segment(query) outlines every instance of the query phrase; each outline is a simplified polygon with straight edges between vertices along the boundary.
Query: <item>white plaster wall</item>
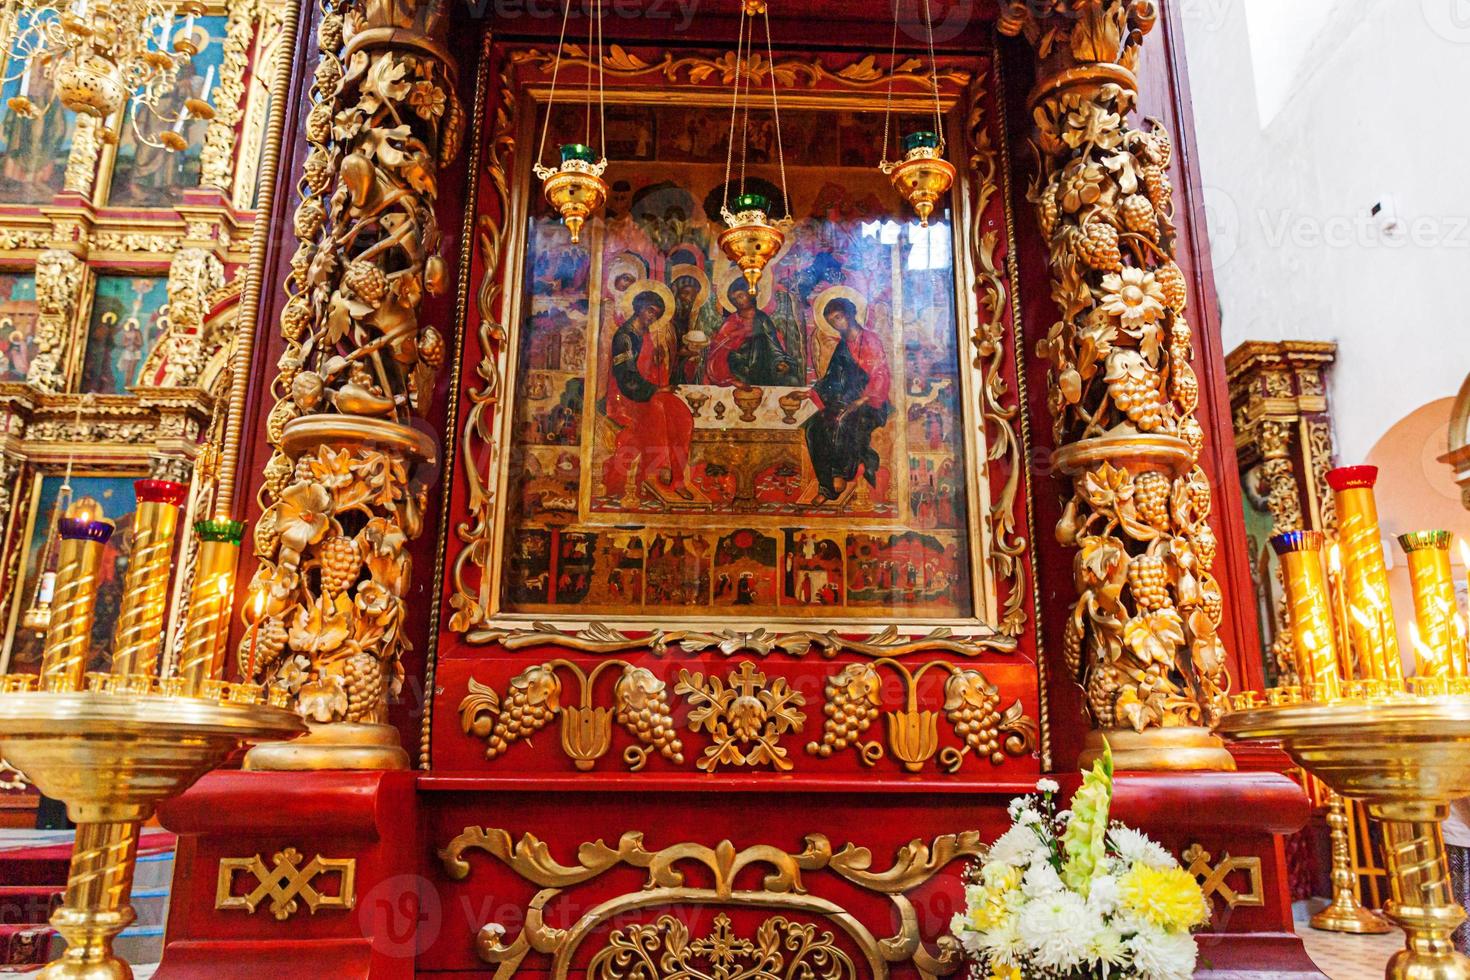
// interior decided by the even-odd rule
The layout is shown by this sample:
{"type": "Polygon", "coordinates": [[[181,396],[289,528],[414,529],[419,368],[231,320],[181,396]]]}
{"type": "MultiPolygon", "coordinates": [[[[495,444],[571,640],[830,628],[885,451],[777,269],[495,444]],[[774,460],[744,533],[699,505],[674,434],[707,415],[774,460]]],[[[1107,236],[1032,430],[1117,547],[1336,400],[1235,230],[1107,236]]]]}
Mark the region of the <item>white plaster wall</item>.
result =
{"type": "Polygon", "coordinates": [[[1363,460],[1389,427],[1421,405],[1456,394],[1470,367],[1470,0],[1166,0],[1183,23],[1226,351],[1245,340],[1324,339],[1340,343],[1333,393],[1339,455],[1347,463],[1363,460]],[[1386,237],[1370,214],[1373,204],[1390,196],[1403,229],[1399,237],[1386,237]]]}

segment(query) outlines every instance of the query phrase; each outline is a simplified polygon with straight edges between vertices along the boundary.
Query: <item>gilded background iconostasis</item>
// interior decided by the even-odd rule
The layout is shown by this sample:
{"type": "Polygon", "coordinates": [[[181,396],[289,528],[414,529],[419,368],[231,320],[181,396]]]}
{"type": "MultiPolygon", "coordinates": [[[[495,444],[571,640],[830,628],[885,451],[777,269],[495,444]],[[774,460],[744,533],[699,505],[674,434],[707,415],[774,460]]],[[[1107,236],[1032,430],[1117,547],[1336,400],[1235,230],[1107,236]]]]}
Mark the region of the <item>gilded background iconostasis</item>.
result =
{"type": "MultiPolygon", "coordinates": [[[[493,44],[479,94],[479,203],[457,398],[432,718],[424,747],[435,768],[505,771],[942,773],[983,781],[991,772],[1036,771],[1042,744],[1032,613],[1007,222],[990,59],[942,59],[939,72],[947,137],[966,166],[951,198],[926,228],[876,167],[888,82],[893,80],[896,128],[924,119],[928,80],[919,60],[827,55],[758,59],[754,92],[778,74],[789,203],[794,226],[754,292],[717,246],[732,60],[716,51],[663,52],[614,46],[604,55],[610,198],[577,245],[530,184],[528,149],[543,119],[552,55],[535,47],[493,44]],[[656,373],[669,382],[644,399],[632,387],[656,373]],[[562,740],[531,737],[555,725],[562,740]]],[[[751,123],[754,186],[774,196],[775,133],[751,123]]],[[[589,64],[580,48],[562,62],[562,84],[578,85],[589,64]]],[[[551,129],[580,131],[580,110],[558,105],[551,129]]]]}
{"type": "MultiPolygon", "coordinates": [[[[55,563],[54,522],[67,507],[83,506],[127,527],[134,509],[132,480],[149,475],[190,482],[217,404],[229,383],[228,361],[257,202],[257,179],[264,159],[272,70],[279,45],[282,5],[272,0],[214,2],[188,24],[197,50],[160,108],[176,117],[185,98],[207,102],[216,112],[211,120],[187,116],[172,127],[184,148],[174,153],[139,135],[125,108],[106,125],[118,135],[113,144],[103,140],[100,120],[72,113],[49,95],[50,80],[41,70],[22,71],[15,39],[31,14],[12,2],[0,7],[0,49],[7,57],[0,97],[0,585],[1,671],[34,672],[39,662],[40,634],[31,623],[55,563]],[[43,109],[29,119],[5,103],[24,95],[43,109]]],[[[129,535],[115,533],[103,564],[93,658],[105,669],[129,535]]],[[[173,584],[170,621],[176,629],[181,597],[189,584],[188,554],[173,584]]]]}

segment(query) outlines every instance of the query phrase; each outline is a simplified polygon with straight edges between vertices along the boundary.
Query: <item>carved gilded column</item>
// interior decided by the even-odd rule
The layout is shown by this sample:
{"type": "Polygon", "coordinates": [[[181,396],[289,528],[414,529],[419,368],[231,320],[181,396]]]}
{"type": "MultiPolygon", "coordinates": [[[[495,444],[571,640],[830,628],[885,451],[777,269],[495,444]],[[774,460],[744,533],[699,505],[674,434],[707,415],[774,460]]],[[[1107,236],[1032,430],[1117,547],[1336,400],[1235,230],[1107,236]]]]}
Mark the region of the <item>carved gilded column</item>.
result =
{"type": "Polygon", "coordinates": [[[245,83],[260,4],[254,0],[238,0],[230,5],[222,47],[219,81],[213,92],[214,117],[207,126],[204,145],[201,150],[201,167],[200,186],[217,188],[224,195],[231,195],[239,137],[237,133],[244,111],[246,87],[245,83]]]}
{"type": "Polygon", "coordinates": [[[192,246],[182,248],[174,254],[169,268],[167,318],[160,343],[162,376],[153,382],[161,387],[199,387],[207,360],[213,353],[206,341],[204,325],[209,309],[209,296],[224,285],[224,268],[219,258],[209,250],[192,246]]]}
{"type": "Polygon", "coordinates": [[[1175,262],[1170,137],[1156,125],[1143,132],[1128,122],[1137,102],[1136,67],[1141,43],[1158,16],[1153,0],[1010,0],[1002,4],[1001,33],[1025,36],[1039,54],[1038,83],[1031,97],[1042,168],[1031,194],[1049,250],[1053,297],[1061,316],[1037,347],[1050,366],[1050,400],[1058,469],[1073,482],[1056,535],[1064,545],[1075,547],[1074,578],[1078,595],[1062,639],[1066,664],[1084,686],[1094,726],[1084,759],[1099,751],[1105,735],[1121,768],[1172,769],[1232,768],[1231,756],[1208,730],[1229,688],[1224,647],[1217,634],[1223,608],[1221,589],[1211,573],[1217,543],[1207,523],[1213,492],[1197,460],[1206,435],[1194,416],[1200,388],[1190,364],[1193,350],[1185,277],[1175,262]]]}
{"type": "Polygon", "coordinates": [[[35,283],[38,312],[35,336],[37,352],[28,369],[26,381],[42,391],[57,392],[64,389],[67,348],[73,333],[73,319],[86,279],[86,265],[68,250],[52,248],[38,254],[35,271],[35,283]]]}
{"type": "MultiPolygon", "coordinates": [[[[1253,341],[1240,345],[1227,356],[1226,363],[1236,440],[1236,458],[1249,505],[1270,516],[1272,534],[1301,529],[1331,531],[1335,525],[1332,496],[1324,475],[1335,464],[1326,392],[1327,372],[1335,360],[1336,346],[1330,342],[1300,341],[1265,342],[1253,341]]],[[[1270,644],[1276,684],[1296,683],[1294,642],[1285,602],[1276,603],[1276,621],[1269,624],[1274,635],[1270,644]]],[[[1261,575],[1257,556],[1253,556],[1253,575],[1261,575]]],[[[1273,574],[1280,579],[1280,564],[1273,561],[1273,574]]],[[[1256,582],[1257,589],[1267,589],[1266,583],[1256,582]]]]}
{"type": "Polygon", "coordinates": [[[63,177],[63,190],[91,197],[94,187],[102,145],[100,134],[101,121],[94,117],[86,115],[76,115],[74,122],[72,143],[63,177]]]}
{"type": "Polygon", "coordinates": [[[412,570],[406,544],[421,532],[427,491],[418,474],[438,456],[431,425],[418,425],[446,352],[442,333],[419,316],[424,295],[448,287],[434,212],[438,169],[457,155],[464,116],[453,89],[453,65],[441,42],[448,0],[367,0],[326,11],[319,33],[320,57],[306,130],[310,144],[294,227],[301,244],[293,261],[282,331],[288,343],[267,432],[277,451],[266,469],[264,513],[255,531],[260,562],[247,602],[247,632],[238,654],[242,671],[288,692],[313,727],[306,740],[253,749],[245,763],[252,768],[407,768],[408,759],[387,719],[388,698],[402,686],[401,654],[409,645],[402,629],[412,570]]]}

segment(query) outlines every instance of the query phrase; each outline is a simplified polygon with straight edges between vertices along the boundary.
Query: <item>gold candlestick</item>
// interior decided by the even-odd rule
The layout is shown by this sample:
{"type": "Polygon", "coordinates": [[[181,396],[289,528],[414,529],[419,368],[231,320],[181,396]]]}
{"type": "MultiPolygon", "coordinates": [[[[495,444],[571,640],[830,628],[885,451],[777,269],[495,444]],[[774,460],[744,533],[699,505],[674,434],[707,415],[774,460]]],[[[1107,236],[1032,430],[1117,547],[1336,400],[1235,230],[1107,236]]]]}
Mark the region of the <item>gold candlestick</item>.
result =
{"type": "Polygon", "coordinates": [[[118,675],[152,675],[156,673],[172,563],[173,548],[179,510],[187,491],[185,484],[161,480],[140,480],[134,483],[138,501],[132,540],[132,551],[124,581],[122,601],[115,636],[112,673],[118,675]]]}
{"type": "Polygon", "coordinates": [[[1331,879],[1333,887],[1333,902],[1310,918],[1310,924],[1313,929],[1354,934],[1385,934],[1392,928],[1381,916],[1362,906],[1358,898],[1351,858],[1348,830],[1349,820],[1347,801],[1335,791],[1328,789],[1327,818],[1331,843],[1331,879]]]}
{"type": "Polygon", "coordinates": [[[1299,673],[1305,685],[1310,685],[1312,700],[1327,701],[1340,698],[1343,684],[1338,674],[1338,655],[1335,647],[1328,584],[1322,561],[1325,535],[1317,531],[1290,531],[1273,537],[1270,543],[1282,562],[1291,625],[1299,673]]]}
{"type": "Polygon", "coordinates": [[[1458,608],[1450,562],[1451,532],[1442,530],[1426,530],[1399,535],[1398,540],[1406,555],[1412,585],[1417,635],[1421,642],[1416,645],[1417,673],[1422,676],[1447,677],[1464,676],[1461,665],[1465,662],[1464,643],[1455,619],[1458,608]]]}
{"type": "Polygon", "coordinates": [[[71,691],[81,687],[91,646],[91,635],[94,619],[98,572],[105,545],[115,526],[105,519],[93,520],[89,513],[83,512],[76,517],[59,519],[58,529],[61,539],[50,626],[46,636],[41,671],[41,685],[46,690],[71,691]]]}
{"type": "Polygon", "coordinates": [[[1373,665],[1376,678],[1387,682],[1391,690],[1403,690],[1402,669],[1396,634],[1384,624],[1394,622],[1379,523],[1373,491],[1379,471],[1373,465],[1335,468],[1326,474],[1326,479],[1333,490],[1339,526],[1339,534],[1348,600],[1355,609],[1361,610],[1376,625],[1371,631],[1377,663],[1373,665]]]}
{"type": "Polygon", "coordinates": [[[195,531],[200,541],[197,554],[195,578],[190,598],[187,621],[179,662],[178,674],[184,681],[186,693],[198,694],[207,680],[221,679],[228,631],[233,582],[244,524],[229,519],[196,522],[195,531]]]}

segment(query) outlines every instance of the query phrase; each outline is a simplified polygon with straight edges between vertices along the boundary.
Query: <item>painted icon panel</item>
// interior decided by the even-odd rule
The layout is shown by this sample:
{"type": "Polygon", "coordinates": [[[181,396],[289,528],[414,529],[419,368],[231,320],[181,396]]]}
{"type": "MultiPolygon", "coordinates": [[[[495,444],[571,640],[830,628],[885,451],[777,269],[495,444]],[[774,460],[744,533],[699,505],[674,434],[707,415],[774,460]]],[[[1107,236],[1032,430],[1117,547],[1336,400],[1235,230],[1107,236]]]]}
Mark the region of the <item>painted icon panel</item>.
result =
{"type": "MultiPolygon", "coordinates": [[[[962,618],[974,615],[965,428],[952,231],[946,214],[922,228],[871,159],[881,139],[882,114],[813,109],[782,114],[788,151],[786,170],[795,225],[755,291],[716,245],[721,200],[727,193],[723,139],[707,109],[671,106],[618,106],[608,117],[610,195],[605,215],[590,223],[579,246],[542,203],[530,220],[521,313],[501,596],[506,612],[646,615],[671,606],[720,617],[962,618]]],[[[746,182],[784,210],[773,167],[746,182]]],[[[751,159],[775,161],[774,135],[757,131],[751,159]]]]}
{"type": "Polygon", "coordinates": [[[162,320],[168,298],[166,277],[156,276],[103,276],[98,277],[89,321],[82,375],[82,391],[103,394],[120,394],[136,383],[143,365],[162,331],[162,320]]]}

